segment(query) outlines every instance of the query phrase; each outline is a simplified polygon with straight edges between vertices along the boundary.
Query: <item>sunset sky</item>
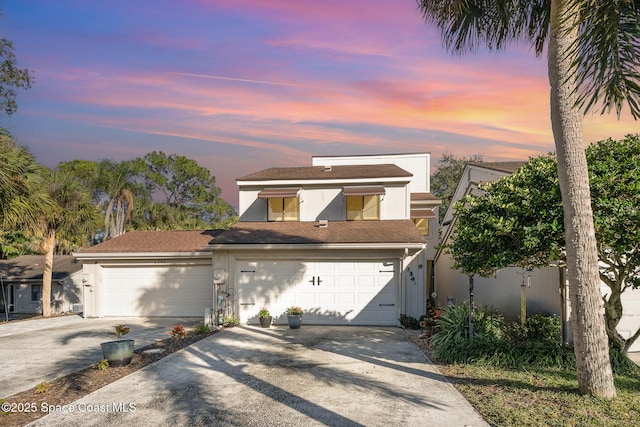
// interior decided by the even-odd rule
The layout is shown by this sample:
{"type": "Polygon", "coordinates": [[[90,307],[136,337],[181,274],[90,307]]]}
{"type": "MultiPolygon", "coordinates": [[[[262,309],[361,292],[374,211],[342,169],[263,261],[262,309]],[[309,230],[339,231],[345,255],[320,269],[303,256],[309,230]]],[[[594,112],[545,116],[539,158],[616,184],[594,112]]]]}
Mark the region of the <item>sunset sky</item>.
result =
{"type": "MultiPolygon", "coordinates": [[[[483,52],[458,56],[444,52],[438,32],[424,23],[414,0],[127,0],[92,1],[86,0],[1,0],[0,36],[13,40],[20,66],[35,70],[34,88],[18,94],[19,111],[13,117],[0,116],[0,125],[10,131],[20,144],[28,146],[39,162],[51,167],[69,159],[131,159],[156,150],[185,156],[210,169],[223,191],[222,198],[237,207],[236,178],[268,167],[310,165],[312,155],[327,155],[431,152],[434,166],[445,151],[461,157],[483,152],[486,161],[519,160],[554,150],[550,127],[546,57],[536,58],[527,46],[513,46],[501,53],[483,52]]],[[[640,132],[640,124],[625,113],[619,122],[615,116],[587,115],[584,128],[586,142],[640,132]]]]}

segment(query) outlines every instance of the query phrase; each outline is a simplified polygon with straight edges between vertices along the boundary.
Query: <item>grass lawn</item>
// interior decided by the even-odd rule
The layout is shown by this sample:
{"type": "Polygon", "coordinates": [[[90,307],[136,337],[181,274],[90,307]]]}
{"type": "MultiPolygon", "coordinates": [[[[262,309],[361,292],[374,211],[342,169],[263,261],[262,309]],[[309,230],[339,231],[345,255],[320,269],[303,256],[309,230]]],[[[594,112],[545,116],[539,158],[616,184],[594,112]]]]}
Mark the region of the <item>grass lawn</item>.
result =
{"type": "Polygon", "coordinates": [[[471,403],[489,424],[499,426],[640,426],[640,375],[626,376],[616,376],[617,399],[606,401],[587,396],[580,395],[577,391],[578,384],[575,373],[556,369],[516,370],[474,365],[438,365],[439,369],[471,403]]]}

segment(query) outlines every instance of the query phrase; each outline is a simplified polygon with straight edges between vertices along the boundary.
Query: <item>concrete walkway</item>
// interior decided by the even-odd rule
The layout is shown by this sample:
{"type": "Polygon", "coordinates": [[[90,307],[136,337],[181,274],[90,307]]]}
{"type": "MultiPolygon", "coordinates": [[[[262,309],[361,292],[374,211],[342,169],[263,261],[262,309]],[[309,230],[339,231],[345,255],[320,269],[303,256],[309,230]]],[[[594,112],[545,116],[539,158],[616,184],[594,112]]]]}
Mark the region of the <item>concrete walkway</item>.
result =
{"type": "Polygon", "coordinates": [[[135,349],[152,343],[156,340],[169,337],[168,333],[178,322],[190,328],[201,322],[201,318],[110,318],[84,319],[78,315],[55,317],[0,323],[0,399],[34,387],[42,381],[51,381],[57,378],[90,366],[103,358],[100,343],[115,340],[114,336],[110,334],[118,324],[125,324],[131,328],[131,333],[126,337],[135,340],[135,349]]]}
{"type": "Polygon", "coordinates": [[[328,327],[304,326],[294,331],[284,326],[273,326],[269,329],[245,326],[224,330],[101,389],[67,407],[46,416],[32,424],[36,426],[62,425],[73,426],[165,425],[188,426],[280,426],[289,425],[312,426],[420,426],[429,425],[458,426],[487,426],[471,406],[408,339],[405,331],[398,328],[368,327],[328,327]]]}

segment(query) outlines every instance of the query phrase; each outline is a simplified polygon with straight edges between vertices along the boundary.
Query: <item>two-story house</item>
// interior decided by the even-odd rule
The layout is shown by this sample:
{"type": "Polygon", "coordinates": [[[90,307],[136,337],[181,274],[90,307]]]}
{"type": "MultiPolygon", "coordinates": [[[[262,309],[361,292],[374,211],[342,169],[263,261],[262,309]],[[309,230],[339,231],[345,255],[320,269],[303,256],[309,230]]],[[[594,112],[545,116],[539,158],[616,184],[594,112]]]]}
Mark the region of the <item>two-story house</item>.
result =
{"type": "Polygon", "coordinates": [[[366,156],[314,157],[310,167],[269,168],[238,179],[240,222],[222,233],[197,231],[131,232],[76,254],[84,263],[88,315],[201,316],[207,307],[216,312],[226,303],[242,323],[257,323],[259,310],[266,306],[277,319],[290,306],[300,306],[304,311],[304,322],[310,324],[397,325],[401,312],[417,318],[425,312],[426,299],[432,289],[433,263],[437,238],[437,209],[440,202],[429,193],[430,155],[422,153],[366,156]]]}
{"type": "Polygon", "coordinates": [[[314,157],[312,167],[271,168],[238,178],[240,222],[212,242],[214,270],[221,272],[220,282],[233,289],[241,322],[257,322],[257,311],[264,306],[277,315],[293,304],[304,309],[304,322],[322,324],[397,325],[400,313],[416,317],[424,314],[433,257],[428,257],[427,245],[435,241],[438,200],[429,194],[429,154],[403,154],[396,155],[328,157],[314,157]]]}

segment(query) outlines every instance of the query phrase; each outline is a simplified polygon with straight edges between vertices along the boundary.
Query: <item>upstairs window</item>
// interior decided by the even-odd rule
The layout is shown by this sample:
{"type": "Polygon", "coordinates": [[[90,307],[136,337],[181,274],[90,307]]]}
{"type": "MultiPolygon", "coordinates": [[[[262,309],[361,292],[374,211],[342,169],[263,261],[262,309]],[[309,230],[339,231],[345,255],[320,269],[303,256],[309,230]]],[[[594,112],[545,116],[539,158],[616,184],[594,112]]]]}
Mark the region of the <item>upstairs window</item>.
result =
{"type": "Polygon", "coordinates": [[[347,216],[347,220],[380,220],[379,209],[379,195],[374,195],[372,196],[346,196],[347,216]]]}
{"type": "Polygon", "coordinates": [[[353,221],[356,220],[380,220],[380,204],[381,196],[385,195],[385,190],[383,186],[375,185],[377,186],[352,186],[343,188],[343,193],[345,197],[347,214],[347,220],[353,221]]]}
{"type": "Polygon", "coordinates": [[[268,221],[299,221],[299,203],[297,197],[287,197],[283,198],[268,198],[268,221]]]}
{"type": "Polygon", "coordinates": [[[264,189],[258,193],[258,198],[263,199],[267,201],[268,211],[267,217],[268,221],[299,221],[299,204],[300,206],[299,194],[302,188],[273,188],[269,189],[264,189]]]}

